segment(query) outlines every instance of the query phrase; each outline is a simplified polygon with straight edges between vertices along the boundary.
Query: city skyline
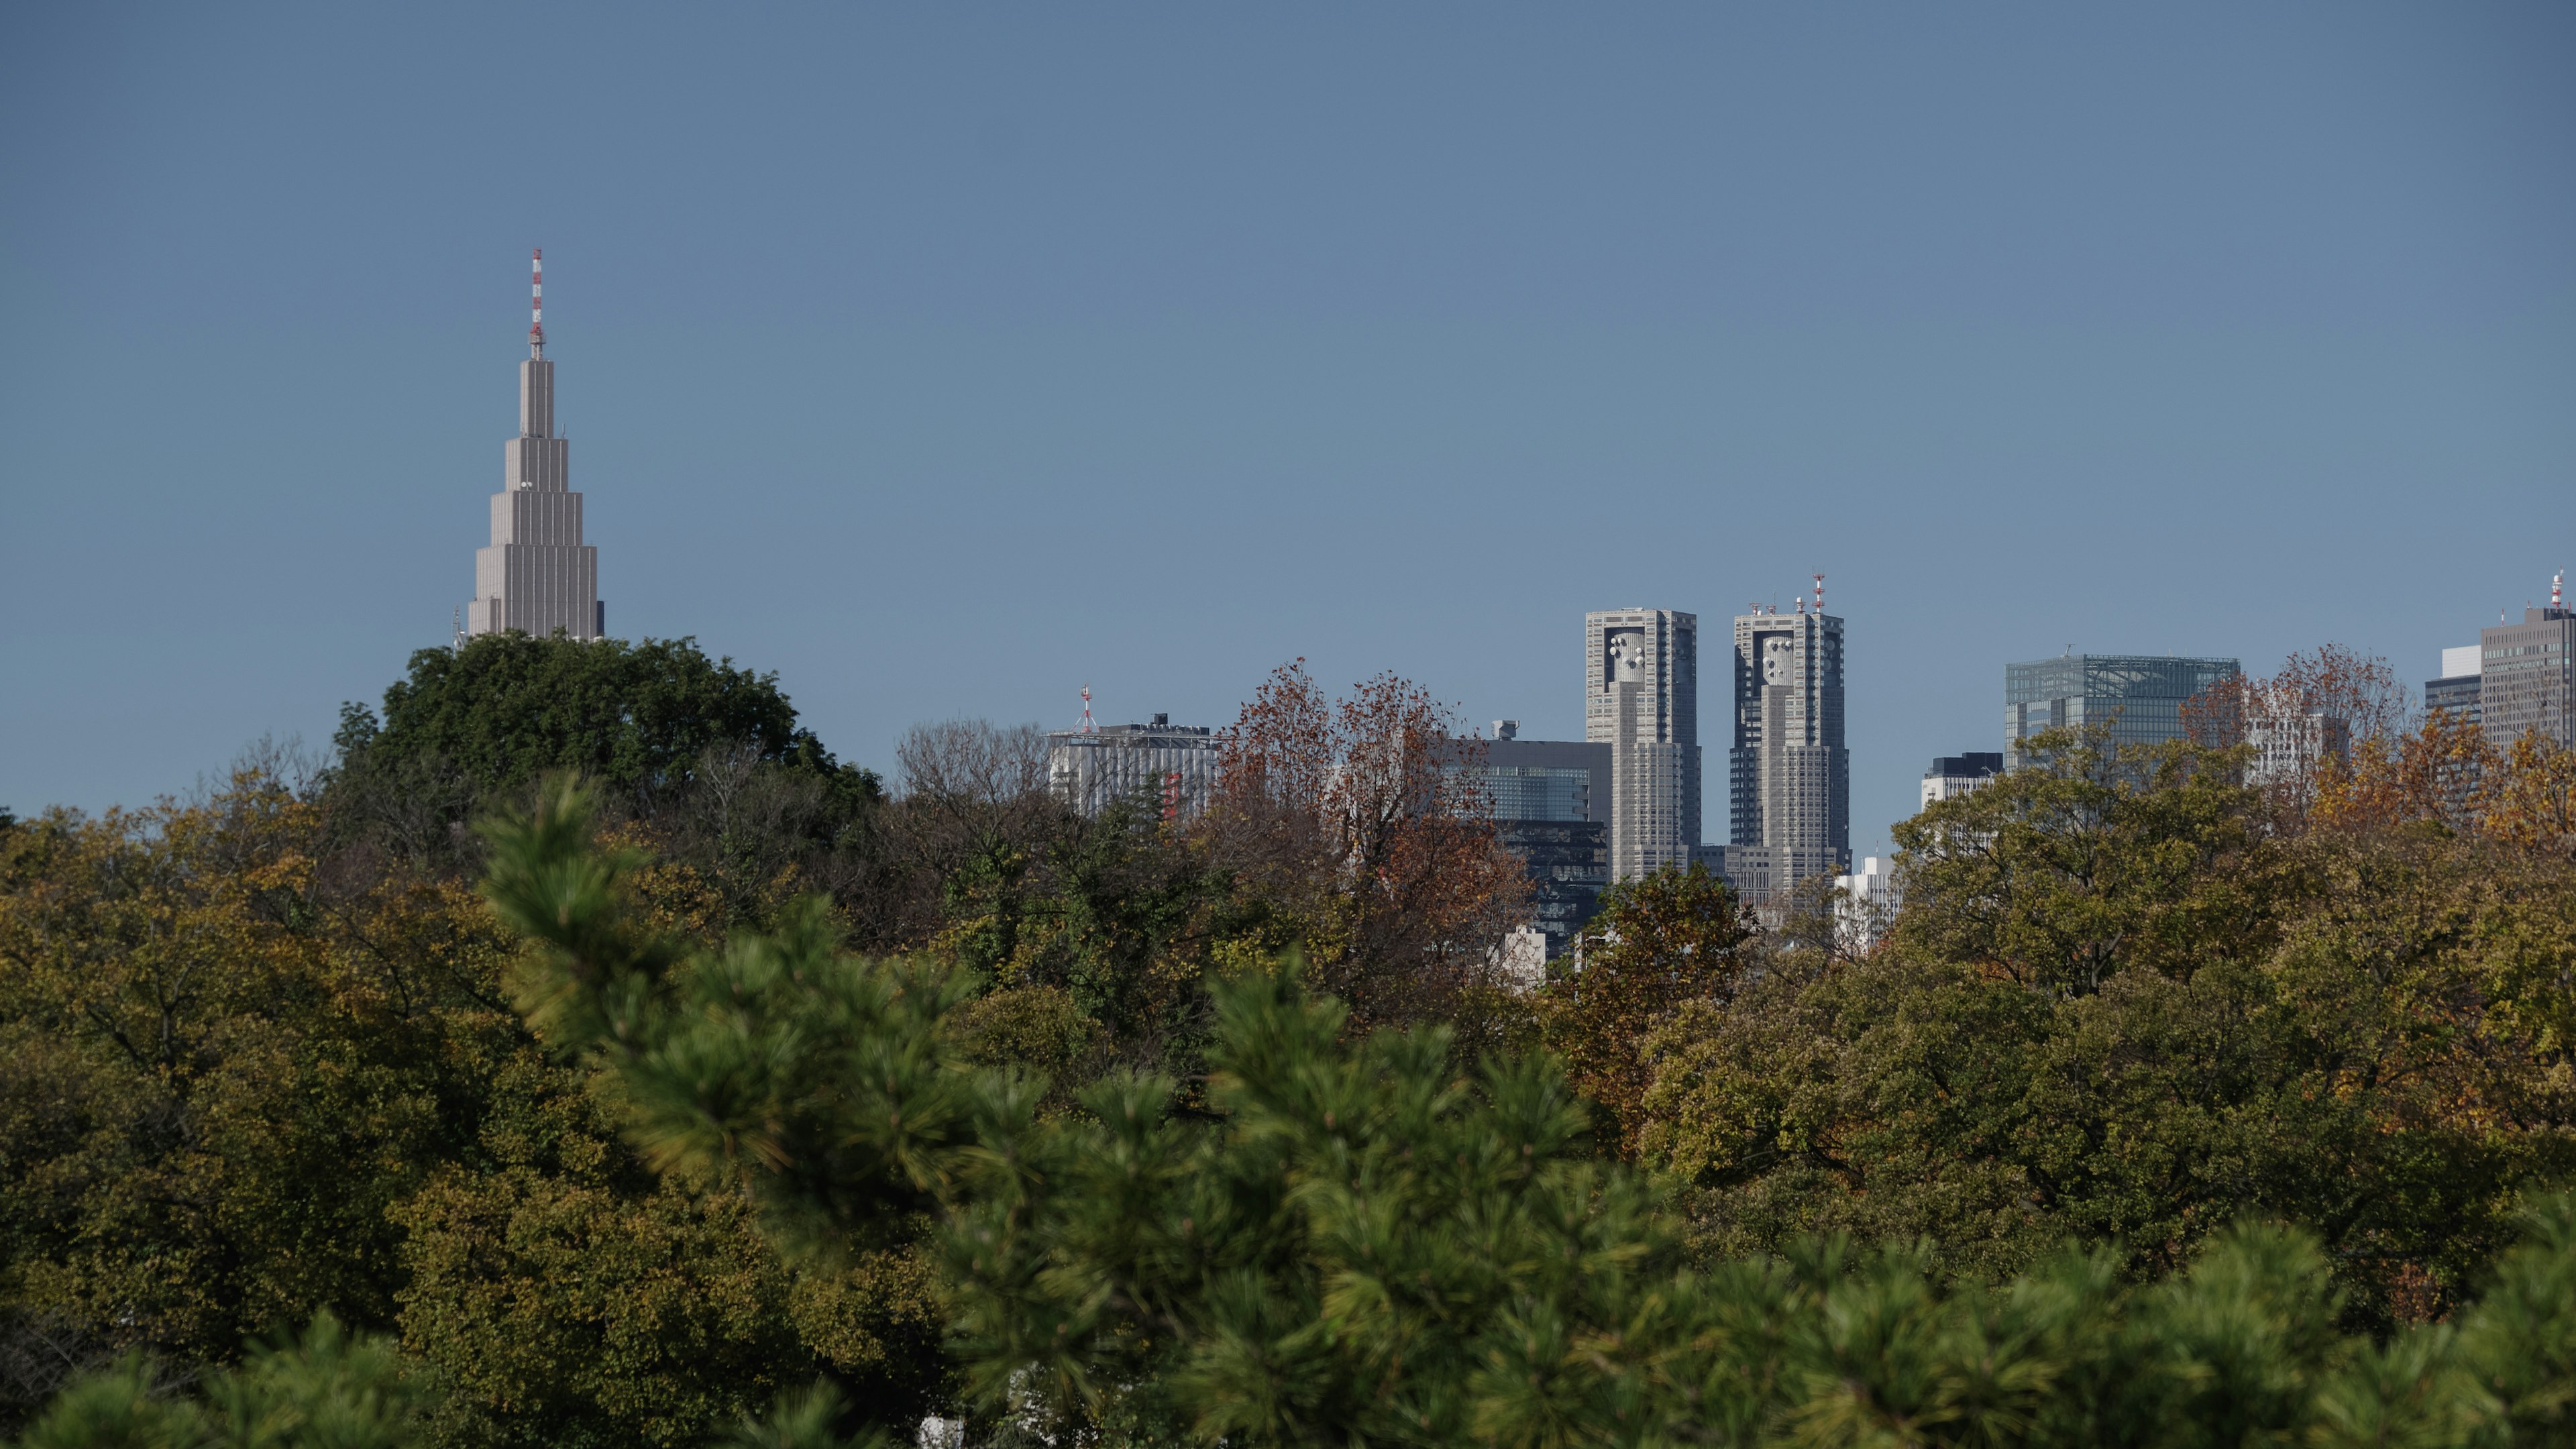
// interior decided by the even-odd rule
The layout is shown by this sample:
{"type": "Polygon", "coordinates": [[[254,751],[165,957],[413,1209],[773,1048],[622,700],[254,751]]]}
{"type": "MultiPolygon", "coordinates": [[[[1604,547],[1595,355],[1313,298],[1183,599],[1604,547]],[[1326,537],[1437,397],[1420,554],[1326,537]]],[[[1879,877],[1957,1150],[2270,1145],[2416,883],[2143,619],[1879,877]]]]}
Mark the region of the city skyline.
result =
{"type": "MultiPolygon", "coordinates": [[[[603,12],[12,11],[0,28],[0,581],[0,805],[103,807],[185,790],[265,733],[326,741],[342,701],[376,701],[413,649],[446,643],[510,413],[518,267],[538,244],[557,265],[547,318],[613,634],[677,636],[781,677],[808,724],[844,758],[888,772],[907,724],[968,716],[1068,727],[1087,681],[1108,717],[1222,724],[1274,665],[1299,656],[1330,686],[1396,669],[1473,720],[1517,716],[1530,737],[1580,738],[1582,704],[1556,681],[1570,617],[1632,599],[1720,620],[1829,573],[1849,641],[1852,854],[1883,854],[1930,758],[1993,749],[2001,666],[2067,651],[2232,656],[2264,675],[2288,652],[2339,640],[2421,681],[2575,559],[2576,201],[2559,182],[2576,150],[2576,15],[2516,4],[2453,13],[2300,5],[2059,15],[1634,11],[1623,24],[1532,9],[1360,16],[810,14],[754,32],[706,16],[624,24],[603,12]]],[[[1725,785],[1704,780],[1702,836],[1725,838],[1725,785]]]]}

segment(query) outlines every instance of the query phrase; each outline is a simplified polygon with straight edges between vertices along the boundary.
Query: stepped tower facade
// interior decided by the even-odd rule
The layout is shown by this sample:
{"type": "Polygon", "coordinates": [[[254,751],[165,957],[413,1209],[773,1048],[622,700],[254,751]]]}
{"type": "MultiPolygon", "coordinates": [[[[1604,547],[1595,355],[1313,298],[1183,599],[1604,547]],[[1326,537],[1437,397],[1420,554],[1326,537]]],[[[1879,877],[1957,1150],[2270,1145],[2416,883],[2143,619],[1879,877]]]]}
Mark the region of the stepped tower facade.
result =
{"type": "Polygon", "coordinates": [[[597,594],[597,547],[583,543],[583,495],[569,488],[568,445],[556,427],[554,363],[543,355],[541,250],[533,257],[530,356],[520,364],[520,432],[505,444],[504,488],[490,499],[491,542],[476,552],[475,598],[462,611],[459,637],[518,630],[543,638],[559,632],[574,639],[592,640],[604,636],[604,606],[597,594]]]}

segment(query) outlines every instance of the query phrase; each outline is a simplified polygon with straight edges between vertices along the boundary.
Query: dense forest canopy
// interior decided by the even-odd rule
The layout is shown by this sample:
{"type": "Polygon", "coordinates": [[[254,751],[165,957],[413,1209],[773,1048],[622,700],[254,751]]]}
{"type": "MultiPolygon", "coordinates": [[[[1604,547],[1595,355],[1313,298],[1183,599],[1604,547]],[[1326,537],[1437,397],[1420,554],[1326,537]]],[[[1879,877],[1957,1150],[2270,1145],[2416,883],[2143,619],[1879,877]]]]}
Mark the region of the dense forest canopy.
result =
{"type": "MultiPolygon", "coordinates": [[[[301,786],[253,766],[197,801],[0,820],[0,1430],[39,1444],[827,1444],[941,1415],[982,1442],[2563,1444],[2575,1420],[2576,1080],[2576,762],[2540,740],[2491,742],[2452,719],[2375,718],[2347,759],[2249,786],[2239,723],[2272,695],[2206,701],[2202,739],[2143,749],[2075,733],[2033,741],[2028,766],[1899,826],[1905,907],[1868,950],[1825,894],[1753,913],[1704,871],[1670,871],[1613,888],[1573,970],[1524,995],[1493,979],[1480,943],[1521,904],[1520,876],[1455,771],[1451,721],[1415,687],[1382,677],[1336,699],[1291,664],[1248,703],[1206,815],[1167,822],[1150,801],[1084,819],[1050,795],[1036,732],[960,722],[914,730],[891,782],[840,763],[800,725],[777,683],[677,641],[626,646],[497,636],[418,655],[378,710],[349,709],[330,769],[301,786]]],[[[2368,670],[2320,653],[2263,687],[2372,695],[2368,670]]]]}

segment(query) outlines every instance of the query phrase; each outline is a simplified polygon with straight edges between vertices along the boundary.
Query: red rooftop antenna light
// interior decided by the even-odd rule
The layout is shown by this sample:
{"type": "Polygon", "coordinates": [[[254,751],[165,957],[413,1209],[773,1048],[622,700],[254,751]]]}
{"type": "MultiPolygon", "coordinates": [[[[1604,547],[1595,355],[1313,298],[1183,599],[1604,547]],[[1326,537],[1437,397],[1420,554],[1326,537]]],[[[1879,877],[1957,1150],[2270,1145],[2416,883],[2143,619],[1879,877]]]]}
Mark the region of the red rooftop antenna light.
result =
{"type": "Polygon", "coordinates": [[[534,248],[532,252],[532,324],[529,336],[533,356],[540,356],[545,339],[542,324],[542,248],[534,248]]]}

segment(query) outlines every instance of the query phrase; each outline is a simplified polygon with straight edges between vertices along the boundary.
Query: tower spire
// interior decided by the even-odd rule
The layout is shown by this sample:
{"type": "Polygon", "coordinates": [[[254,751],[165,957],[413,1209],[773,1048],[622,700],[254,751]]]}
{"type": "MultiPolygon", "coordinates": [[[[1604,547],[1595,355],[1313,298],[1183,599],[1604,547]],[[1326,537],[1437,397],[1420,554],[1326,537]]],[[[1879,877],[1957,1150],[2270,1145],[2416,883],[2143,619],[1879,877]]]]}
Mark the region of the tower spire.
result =
{"type": "Polygon", "coordinates": [[[461,625],[467,638],[515,629],[541,639],[558,632],[575,639],[596,639],[604,633],[604,608],[597,596],[597,548],[583,543],[583,495],[570,489],[568,443],[556,425],[554,362],[543,355],[542,251],[532,249],[530,355],[519,363],[519,435],[505,441],[503,490],[492,499],[491,545],[476,552],[476,591],[461,625]]]}

